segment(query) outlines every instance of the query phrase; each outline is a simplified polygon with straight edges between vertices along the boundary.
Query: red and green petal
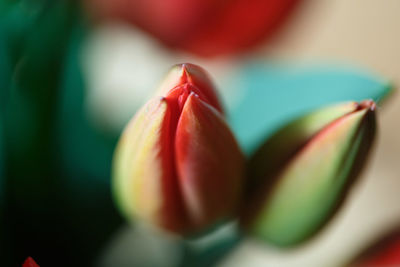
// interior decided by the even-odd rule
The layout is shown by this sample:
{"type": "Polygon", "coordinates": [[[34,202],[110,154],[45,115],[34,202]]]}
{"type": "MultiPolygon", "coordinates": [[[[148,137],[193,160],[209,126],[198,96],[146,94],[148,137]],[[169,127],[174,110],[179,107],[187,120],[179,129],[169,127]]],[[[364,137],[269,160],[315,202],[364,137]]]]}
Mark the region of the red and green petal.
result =
{"type": "MultiPolygon", "coordinates": [[[[315,234],[332,215],[346,195],[348,187],[358,175],[365,161],[374,139],[375,131],[375,104],[370,101],[365,101],[355,107],[353,111],[341,116],[318,131],[298,150],[294,153],[290,160],[283,164],[280,172],[270,175],[266,174],[264,186],[260,186],[260,190],[254,192],[255,198],[246,202],[252,211],[247,213],[243,220],[245,227],[254,235],[271,243],[282,246],[292,246],[315,234]]],[[[257,162],[263,162],[260,158],[257,162]]]]}
{"type": "Polygon", "coordinates": [[[185,104],[177,126],[175,146],[176,148],[176,165],[183,197],[189,217],[193,222],[196,227],[201,226],[225,219],[231,216],[237,206],[242,186],[242,180],[244,169],[244,158],[229,128],[217,110],[203,101],[195,94],[191,92],[185,104]]]}

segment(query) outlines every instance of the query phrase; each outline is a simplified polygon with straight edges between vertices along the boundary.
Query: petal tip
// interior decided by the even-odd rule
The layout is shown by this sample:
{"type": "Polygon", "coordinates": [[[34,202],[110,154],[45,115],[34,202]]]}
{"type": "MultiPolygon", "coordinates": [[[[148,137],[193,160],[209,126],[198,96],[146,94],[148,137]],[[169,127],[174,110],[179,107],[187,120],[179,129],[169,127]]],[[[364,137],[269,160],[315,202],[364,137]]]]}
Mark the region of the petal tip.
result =
{"type": "Polygon", "coordinates": [[[359,105],[359,109],[368,109],[372,111],[375,111],[376,107],[376,104],[373,100],[369,99],[370,100],[365,100],[360,102],[359,105]]]}

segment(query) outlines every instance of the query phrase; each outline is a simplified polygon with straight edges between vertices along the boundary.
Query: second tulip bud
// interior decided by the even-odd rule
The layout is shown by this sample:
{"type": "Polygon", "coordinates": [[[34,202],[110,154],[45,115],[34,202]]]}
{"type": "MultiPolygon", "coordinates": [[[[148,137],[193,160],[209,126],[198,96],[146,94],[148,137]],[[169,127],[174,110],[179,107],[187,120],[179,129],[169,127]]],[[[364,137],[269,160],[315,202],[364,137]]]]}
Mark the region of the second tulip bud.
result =
{"type": "Polygon", "coordinates": [[[135,116],[125,130],[119,142],[114,159],[114,191],[122,211],[130,218],[138,218],[167,231],[183,235],[198,233],[230,217],[235,211],[239,200],[244,167],[244,159],[236,141],[222,115],[222,109],[210,80],[204,70],[192,64],[176,65],[167,76],[158,92],[158,96],[149,101],[135,116]]]}

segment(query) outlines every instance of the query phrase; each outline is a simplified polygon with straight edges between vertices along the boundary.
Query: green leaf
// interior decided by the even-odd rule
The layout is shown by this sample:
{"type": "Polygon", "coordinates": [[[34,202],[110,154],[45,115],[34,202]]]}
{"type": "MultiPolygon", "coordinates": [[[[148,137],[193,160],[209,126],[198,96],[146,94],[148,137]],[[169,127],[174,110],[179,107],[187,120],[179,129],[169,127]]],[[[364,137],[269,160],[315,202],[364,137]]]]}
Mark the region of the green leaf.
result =
{"type": "Polygon", "coordinates": [[[230,124],[244,151],[248,155],[255,151],[263,141],[285,124],[297,117],[328,104],[346,101],[359,101],[372,98],[375,102],[379,102],[387,96],[393,88],[391,84],[387,81],[360,69],[327,65],[313,66],[293,66],[282,64],[253,63],[229,76],[229,80],[222,83],[222,86],[230,89],[227,94],[231,92],[237,99],[230,96],[226,96],[229,112],[228,116],[230,124]]]}

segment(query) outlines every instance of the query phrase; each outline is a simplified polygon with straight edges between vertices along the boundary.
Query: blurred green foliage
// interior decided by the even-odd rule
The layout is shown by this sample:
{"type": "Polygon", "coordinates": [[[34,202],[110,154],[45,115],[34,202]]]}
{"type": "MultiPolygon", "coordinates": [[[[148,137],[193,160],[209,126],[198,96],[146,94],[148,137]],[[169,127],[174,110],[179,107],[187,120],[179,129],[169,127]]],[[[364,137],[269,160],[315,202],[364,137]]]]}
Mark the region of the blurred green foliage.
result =
{"type": "Polygon", "coordinates": [[[4,227],[6,234],[1,237],[6,249],[1,258],[6,267],[20,264],[28,255],[34,257],[42,266],[91,266],[92,261],[112,232],[120,224],[121,219],[114,209],[109,188],[109,180],[112,154],[117,136],[109,136],[102,134],[92,126],[86,118],[84,107],[85,89],[79,62],[80,50],[87,28],[77,1],[62,0],[58,1],[2,1],[0,5],[0,55],[2,59],[0,66],[1,104],[1,116],[4,126],[4,193],[4,227]]]}

